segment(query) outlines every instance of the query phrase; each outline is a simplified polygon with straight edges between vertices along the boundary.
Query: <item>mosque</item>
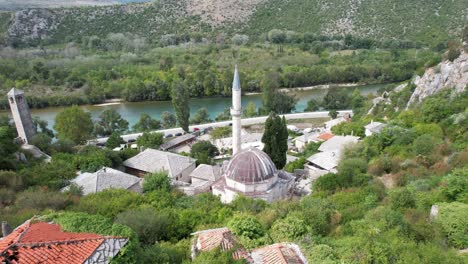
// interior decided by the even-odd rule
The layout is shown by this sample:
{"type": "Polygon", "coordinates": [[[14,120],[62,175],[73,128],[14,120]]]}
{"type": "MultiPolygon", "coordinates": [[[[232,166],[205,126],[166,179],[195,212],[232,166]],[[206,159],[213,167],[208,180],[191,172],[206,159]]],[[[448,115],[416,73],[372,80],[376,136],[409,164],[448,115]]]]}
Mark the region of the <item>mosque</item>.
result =
{"type": "Polygon", "coordinates": [[[294,177],[287,172],[277,169],[275,165],[266,153],[256,148],[241,149],[241,115],[242,111],[241,104],[241,88],[238,70],[236,65],[232,90],[232,98],[233,104],[231,110],[233,134],[233,155],[230,161],[226,161],[223,167],[223,175],[212,185],[212,193],[220,197],[222,203],[231,203],[238,194],[252,198],[261,199],[270,202],[288,197],[291,195],[294,184],[294,177]]]}

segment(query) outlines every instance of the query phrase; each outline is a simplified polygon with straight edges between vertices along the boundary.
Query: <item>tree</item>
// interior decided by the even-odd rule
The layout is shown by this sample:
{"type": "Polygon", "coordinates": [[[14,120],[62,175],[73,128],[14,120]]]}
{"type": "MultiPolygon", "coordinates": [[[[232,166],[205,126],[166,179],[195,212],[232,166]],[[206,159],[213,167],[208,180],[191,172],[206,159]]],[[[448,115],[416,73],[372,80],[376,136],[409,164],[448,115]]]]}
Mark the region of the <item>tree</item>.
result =
{"type": "Polygon", "coordinates": [[[106,143],[106,147],[110,148],[108,149],[113,149],[119,147],[120,147],[120,145],[125,143],[125,142],[122,138],[120,133],[118,132],[113,132],[108,139],[106,143]]]}
{"type": "Polygon", "coordinates": [[[42,120],[38,117],[34,117],[33,119],[33,123],[36,128],[36,130],[47,135],[51,138],[55,137],[53,131],[48,128],[48,122],[44,120],[42,120]]]}
{"type": "Polygon", "coordinates": [[[301,238],[303,236],[308,232],[307,225],[303,219],[303,215],[296,213],[292,214],[289,214],[286,218],[278,220],[274,223],[271,229],[271,234],[276,242],[289,241],[294,241],[301,238]]]}
{"type": "Polygon", "coordinates": [[[11,157],[17,150],[20,147],[16,144],[14,144],[14,139],[16,136],[16,134],[14,130],[11,126],[1,126],[0,129],[0,160],[6,159],[11,157]]]}
{"type": "Polygon", "coordinates": [[[146,132],[137,138],[136,142],[139,147],[153,148],[157,149],[163,142],[163,134],[161,133],[154,133],[146,132]]]}
{"type": "Polygon", "coordinates": [[[256,102],[250,101],[245,108],[243,113],[244,115],[244,117],[249,118],[257,116],[257,107],[255,103],[256,102]]]}
{"type": "Polygon", "coordinates": [[[339,88],[333,88],[329,89],[322,102],[322,107],[323,107],[328,110],[339,110],[348,109],[351,105],[351,99],[349,95],[348,95],[346,91],[339,88]]]}
{"type": "Polygon", "coordinates": [[[310,112],[319,110],[319,106],[320,104],[314,99],[312,99],[308,101],[307,106],[305,110],[306,111],[310,111],[310,112]]]}
{"type": "Polygon", "coordinates": [[[191,119],[191,123],[193,124],[197,124],[208,123],[212,122],[212,121],[209,116],[209,114],[207,108],[203,108],[205,107],[201,108],[196,112],[194,117],[191,119]]]}
{"type": "Polygon", "coordinates": [[[230,109],[231,108],[227,107],[223,110],[223,112],[218,114],[215,119],[217,121],[222,121],[231,119],[230,109]]]}
{"type": "Polygon", "coordinates": [[[121,213],[115,218],[115,223],[125,225],[130,227],[137,233],[139,238],[142,243],[150,245],[157,243],[161,240],[165,240],[169,239],[171,220],[169,216],[164,213],[160,213],[156,212],[153,208],[142,208],[144,209],[129,210],[121,213]]]}
{"type": "Polygon", "coordinates": [[[147,114],[146,113],[142,113],[138,122],[133,126],[133,130],[139,132],[147,132],[159,129],[161,128],[161,122],[158,120],[154,119],[147,114]]]}
{"type": "Polygon", "coordinates": [[[212,144],[208,141],[199,141],[196,143],[192,145],[190,156],[196,159],[199,164],[212,164],[212,158],[219,154],[217,147],[212,144]]]}
{"type": "Polygon", "coordinates": [[[161,124],[163,128],[171,128],[176,126],[177,120],[174,114],[170,112],[164,111],[161,115],[161,124]]]}
{"type": "Polygon", "coordinates": [[[231,229],[234,234],[240,236],[245,237],[251,239],[256,239],[261,237],[264,235],[265,231],[261,224],[257,219],[257,218],[251,215],[243,214],[238,214],[233,217],[228,223],[228,227],[231,229]]]}
{"type": "Polygon", "coordinates": [[[171,180],[167,172],[163,171],[159,172],[158,172],[150,174],[145,176],[145,179],[143,185],[143,191],[145,192],[149,192],[158,190],[165,191],[170,191],[171,187],[171,180]]]}
{"type": "Polygon", "coordinates": [[[127,120],[123,119],[121,115],[114,109],[107,109],[100,114],[98,123],[96,123],[95,128],[95,132],[97,135],[108,136],[112,134],[113,132],[117,132],[122,133],[128,130],[128,126],[129,124],[127,120]]]}
{"type": "Polygon", "coordinates": [[[280,86],[280,82],[278,73],[274,72],[267,72],[261,82],[261,86],[263,91],[262,98],[263,106],[261,110],[262,113],[266,113],[273,112],[280,114],[289,113],[294,110],[297,102],[296,98],[285,93],[278,91],[278,87],[280,86]]]}
{"type": "Polygon", "coordinates": [[[414,193],[406,188],[404,188],[399,190],[395,190],[390,194],[390,198],[392,209],[397,210],[405,209],[407,208],[414,207],[416,203],[415,197],[414,193]]]}
{"type": "Polygon", "coordinates": [[[335,110],[331,110],[330,112],[329,110],[329,116],[333,119],[337,118],[338,114],[339,113],[335,110]]]}
{"type": "Polygon", "coordinates": [[[190,116],[189,99],[189,92],[187,87],[185,83],[181,81],[178,81],[173,84],[172,89],[172,103],[176,113],[177,121],[180,126],[185,132],[189,132],[189,120],[190,116]]]}
{"type": "Polygon", "coordinates": [[[278,116],[272,111],[266,121],[265,126],[265,131],[262,137],[262,141],[265,145],[264,150],[270,157],[275,164],[278,169],[283,168],[286,163],[286,154],[288,147],[287,143],[288,135],[287,127],[285,119],[278,116]]]}
{"type": "Polygon", "coordinates": [[[365,99],[361,94],[359,90],[359,89],[356,88],[353,92],[352,96],[351,97],[351,106],[354,114],[359,113],[363,110],[360,110],[363,108],[365,103],[365,99]]]}
{"type": "Polygon", "coordinates": [[[57,138],[65,140],[71,140],[77,144],[81,144],[91,137],[93,129],[93,124],[90,113],[83,111],[80,107],[76,106],[72,106],[65,109],[56,116],[54,128],[57,132],[57,138]]]}
{"type": "Polygon", "coordinates": [[[51,149],[52,138],[47,134],[43,133],[41,133],[34,135],[30,140],[30,144],[35,146],[39,148],[41,150],[47,153],[50,153],[51,149]]]}
{"type": "Polygon", "coordinates": [[[451,244],[458,248],[465,248],[468,246],[467,229],[468,209],[468,205],[464,203],[457,202],[445,203],[439,204],[439,215],[436,222],[440,223],[451,244]]]}

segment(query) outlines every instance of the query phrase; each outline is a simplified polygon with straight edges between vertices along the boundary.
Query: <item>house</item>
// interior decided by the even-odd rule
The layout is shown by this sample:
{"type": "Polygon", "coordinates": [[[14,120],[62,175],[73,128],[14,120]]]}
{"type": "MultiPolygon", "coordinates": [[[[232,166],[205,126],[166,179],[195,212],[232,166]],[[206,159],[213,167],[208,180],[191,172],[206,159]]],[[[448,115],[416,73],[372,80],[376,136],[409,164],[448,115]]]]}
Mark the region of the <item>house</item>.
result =
{"type": "Polygon", "coordinates": [[[176,148],[191,144],[192,143],[195,141],[196,137],[195,135],[191,134],[186,134],[181,136],[180,136],[173,139],[165,143],[160,146],[160,150],[165,151],[170,151],[176,148]]]}
{"type": "Polygon", "coordinates": [[[326,141],[334,136],[332,133],[327,132],[321,133],[318,132],[314,133],[303,133],[305,134],[294,139],[295,141],[295,147],[300,151],[304,150],[307,145],[311,143],[316,143],[324,141],[326,141]]]}
{"type": "MultiPolygon", "coordinates": [[[[105,167],[93,173],[83,173],[74,179],[69,182],[82,188],[83,195],[86,195],[94,193],[100,192],[107,189],[123,189],[139,193],[142,193],[142,178],[137,177],[112,168],[105,167]]],[[[63,191],[69,190],[70,186],[68,186],[64,188],[61,190],[63,191]]]]}
{"type": "MultiPolygon", "coordinates": [[[[261,150],[263,149],[264,145],[261,141],[263,134],[264,133],[249,133],[244,130],[242,130],[241,135],[240,142],[241,140],[241,149],[246,149],[252,147],[254,147],[261,150]]],[[[226,137],[228,138],[215,139],[214,144],[219,150],[223,150],[232,149],[233,145],[233,138],[231,137],[226,137]]]]}
{"type": "Polygon", "coordinates": [[[193,233],[194,237],[192,241],[192,260],[200,253],[206,251],[210,251],[219,248],[223,251],[226,251],[236,249],[232,255],[234,259],[245,259],[246,263],[255,264],[308,264],[307,260],[298,245],[291,243],[279,243],[255,249],[249,252],[244,249],[237,239],[228,228],[222,227],[224,228],[219,228],[200,231],[193,233]]]}
{"type": "Polygon", "coordinates": [[[331,131],[331,129],[335,126],[345,122],[349,122],[350,121],[350,117],[348,116],[343,116],[331,120],[324,123],[325,129],[326,130],[331,131]]]}
{"type": "Polygon", "coordinates": [[[64,232],[58,224],[38,221],[35,218],[27,221],[18,227],[11,233],[0,239],[0,263],[8,263],[12,264],[21,263],[65,264],[78,263],[109,263],[111,258],[119,254],[120,250],[127,244],[128,240],[127,238],[111,236],[106,236],[90,233],[78,233],[64,232]]]}
{"type": "Polygon", "coordinates": [[[321,144],[318,150],[319,152],[311,156],[307,160],[308,164],[306,165],[309,170],[318,170],[322,172],[318,173],[323,175],[322,171],[329,172],[336,173],[336,168],[341,159],[344,149],[349,145],[358,142],[359,138],[354,136],[333,136],[328,140],[321,144]]]}
{"type": "Polygon", "coordinates": [[[123,162],[123,164],[127,173],[140,177],[145,177],[143,176],[149,173],[154,173],[162,171],[166,171],[173,181],[177,181],[190,182],[190,174],[196,167],[196,160],[192,158],[173,153],[152,149],[147,149],[135,156],[123,162]]]}
{"type": "Polygon", "coordinates": [[[221,166],[215,166],[204,164],[200,164],[195,170],[191,172],[190,176],[191,180],[190,181],[190,185],[186,184],[182,184],[178,189],[188,195],[194,195],[205,192],[211,192],[211,188],[214,183],[221,177],[221,166]]]}
{"type": "Polygon", "coordinates": [[[365,126],[365,135],[367,136],[371,136],[375,134],[380,134],[381,130],[387,126],[386,124],[380,122],[376,122],[370,121],[372,122],[365,126]]]}
{"type": "Polygon", "coordinates": [[[238,241],[234,234],[227,228],[223,227],[224,228],[219,228],[200,231],[190,234],[194,236],[192,243],[191,256],[193,260],[199,253],[212,250],[219,248],[223,251],[229,251],[235,247],[239,247],[233,254],[233,259],[248,259],[248,255],[247,251],[240,246],[238,241]]]}
{"type": "Polygon", "coordinates": [[[253,250],[250,255],[253,261],[250,263],[255,264],[268,264],[272,263],[279,264],[308,264],[307,260],[304,255],[301,251],[298,245],[291,243],[278,243],[276,244],[270,245],[260,248],[253,250]]]}

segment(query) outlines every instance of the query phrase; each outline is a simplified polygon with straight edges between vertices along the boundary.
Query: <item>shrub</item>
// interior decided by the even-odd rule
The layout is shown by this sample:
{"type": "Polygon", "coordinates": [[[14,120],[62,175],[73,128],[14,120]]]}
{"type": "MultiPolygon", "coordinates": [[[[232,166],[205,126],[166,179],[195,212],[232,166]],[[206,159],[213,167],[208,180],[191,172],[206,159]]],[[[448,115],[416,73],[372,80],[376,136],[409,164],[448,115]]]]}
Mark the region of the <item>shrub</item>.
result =
{"type": "Polygon", "coordinates": [[[277,242],[288,241],[293,241],[298,239],[305,235],[308,232],[307,225],[303,219],[303,215],[299,213],[291,213],[286,218],[277,220],[273,225],[271,229],[271,235],[273,239],[277,242]]]}
{"type": "Polygon", "coordinates": [[[31,189],[24,192],[18,194],[15,204],[16,207],[22,209],[26,208],[42,210],[46,209],[61,210],[65,208],[72,203],[69,199],[67,195],[57,192],[48,191],[45,189],[41,189],[37,188],[35,189],[31,189]]]}
{"type": "Polygon", "coordinates": [[[171,229],[170,231],[171,220],[167,214],[161,213],[156,212],[153,208],[143,208],[145,209],[129,210],[118,214],[115,220],[115,223],[125,225],[130,227],[137,233],[140,240],[142,243],[150,245],[160,241],[161,240],[166,240],[170,238],[171,229]]]}
{"type": "Polygon", "coordinates": [[[85,212],[91,214],[99,214],[104,216],[113,218],[118,214],[126,210],[132,209],[138,206],[144,198],[136,193],[125,190],[119,189],[109,189],[98,193],[91,194],[81,198],[80,203],[73,208],[73,210],[85,212]]]}
{"type": "Polygon", "coordinates": [[[157,190],[168,191],[170,191],[171,187],[171,180],[167,172],[163,171],[162,172],[158,172],[147,175],[145,177],[143,185],[143,191],[145,192],[149,192],[157,190]]]}
{"type": "Polygon", "coordinates": [[[443,194],[451,201],[457,201],[461,202],[468,203],[468,168],[464,168],[458,169],[453,170],[452,173],[443,178],[441,183],[442,187],[441,189],[443,194]]]}
{"type": "Polygon", "coordinates": [[[257,239],[261,237],[265,234],[265,230],[260,223],[254,216],[245,214],[238,214],[233,217],[228,223],[228,227],[231,229],[234,234],[240,236],[245,237],[249,239],[257,239]]]}
{"type": "Polygon", "coordinates": [[[418,137],[413,143],[413,151],[418,155],[428,156],[434,149],[436,145],[440,143],[440,140],[437,139],[431,135],[427,134],[418,137]]]}
{"type": "Polygon", "coordinates": [[[415,199],[414,193],[406,188],[402,188],[404,189],[394,190],[394,191],[390,193],[390,199],[391,205],[394,210],[410,208],[410,207],[414,207],[416,202],[415,199]]]}
{"type": "Polygon", "coordinates": [[[458,248],[464,248],[468,247],[468,204],[457,202],[451,203],[445,203],[439,204],[439,214],[437,218],[437,222],[440,223],[451,244],[458,248]]]}

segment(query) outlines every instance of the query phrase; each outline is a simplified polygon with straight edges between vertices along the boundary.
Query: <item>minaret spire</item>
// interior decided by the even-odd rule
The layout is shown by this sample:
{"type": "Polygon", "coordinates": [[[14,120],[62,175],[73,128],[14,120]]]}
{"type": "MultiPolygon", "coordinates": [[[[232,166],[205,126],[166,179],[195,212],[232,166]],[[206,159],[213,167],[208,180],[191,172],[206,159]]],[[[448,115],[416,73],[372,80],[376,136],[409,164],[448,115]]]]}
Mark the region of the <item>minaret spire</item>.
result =
{"type": "Polygon", "coordinates": [[[237,154],[241,149],[241,114],[242,110],[241,105],[241,87],[237,64],[235,67],[233,82],[232,87],[232,103],[231,112],[233,127],[232,126],[233,140],[233,155],[237,154]]]}

